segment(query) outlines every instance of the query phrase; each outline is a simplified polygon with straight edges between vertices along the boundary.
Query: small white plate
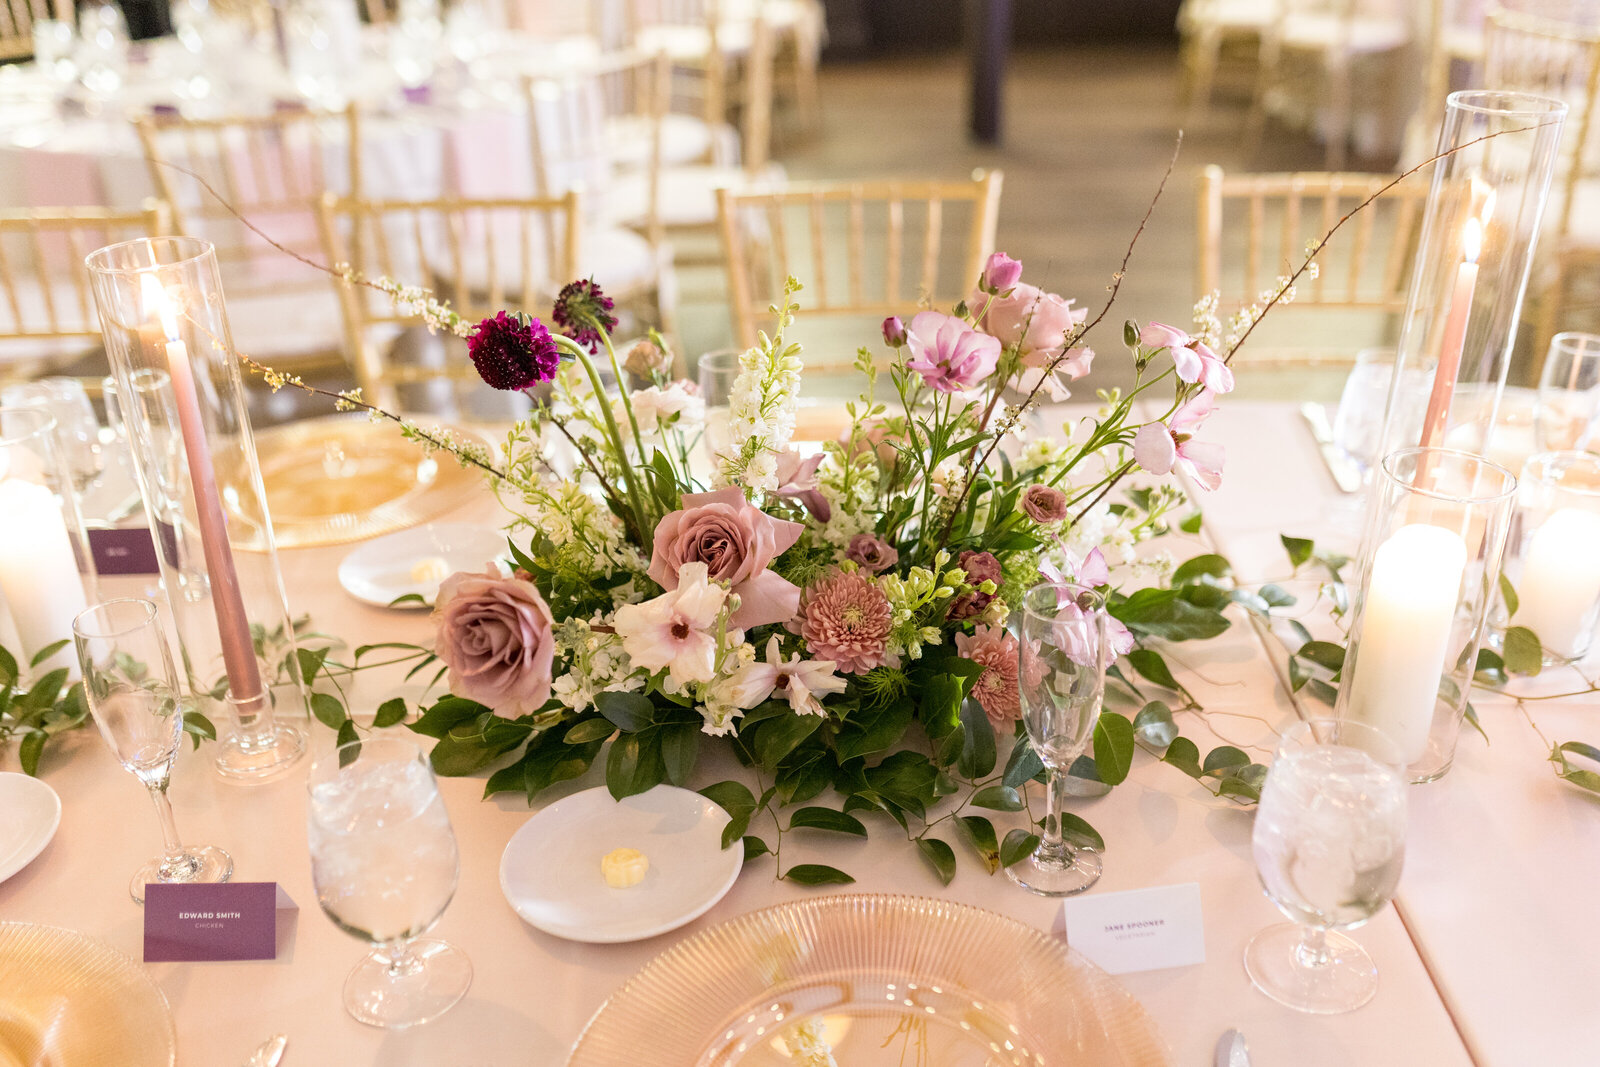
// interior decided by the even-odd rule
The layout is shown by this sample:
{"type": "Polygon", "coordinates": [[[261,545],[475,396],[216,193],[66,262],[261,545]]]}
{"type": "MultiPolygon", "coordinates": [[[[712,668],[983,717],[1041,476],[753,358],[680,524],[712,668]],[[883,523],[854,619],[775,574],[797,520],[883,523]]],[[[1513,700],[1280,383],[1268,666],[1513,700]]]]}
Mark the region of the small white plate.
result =
{"type": "Polygon", "coordinates": [[[385,536],[366,543],[348,554],[338,568],[339,582],[350,595],[366,603],[387,608],[397,597],[414,593],[423,597],[427,605],[410,602],[399,607],[423,607],[431,605],[440,585],[439,581],[417,582],[411,576],[412,567],[431,558],[443,559],[450,574],[462,571],[482,572],[491,560],[498,561],[508,554],[505,534],[494,529],[463,523],[432,523],[385,536]]]}
{"type": "Polygon", "coordinates": [[[38,856],[54,836],[60,822],[61,806],[59,798],[52,787],[40,780],[21,773],[0,772],[0,811],[6,814],[0,821],[0,882],[4,881],[22,869],[38,856]]]}
{"type": "Polygon", "coordinates": [[[614,943],[642,940],[679,928],[704,914],[728,892],[742,867],[743,850],[739,842],[723,851],[720,838],[730,816],[714,802],[689,790],[663,785],[619,802],[602,786],[568,796],[539,811],[513,835],[503,854],[500,870],[501,889],[519,917],[540,930],[572,941],[614,943]],[[644,881],[626,890],[607,886],[600,869],[603,856],[620,847],[638,848],[650,860],[644,881]]]}

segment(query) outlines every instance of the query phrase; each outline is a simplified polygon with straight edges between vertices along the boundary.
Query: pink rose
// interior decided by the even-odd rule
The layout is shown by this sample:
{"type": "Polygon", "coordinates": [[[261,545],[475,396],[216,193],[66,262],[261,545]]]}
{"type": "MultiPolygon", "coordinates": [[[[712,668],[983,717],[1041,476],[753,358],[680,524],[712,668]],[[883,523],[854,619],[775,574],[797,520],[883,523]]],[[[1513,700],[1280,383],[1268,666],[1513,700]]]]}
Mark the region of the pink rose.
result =
{"type": "Polygon", "coordinates": [[[968,305],[978,312],[988,303],[988,310],[978,325],[1007,347],[1019,346],[1024,357],[1033,353],[1061,353],[1073,331],[1087,318],[1087,309],[1073,308],[1073,302],[1056,294],[1043,292],[1033,285],[1022,283],[1014,287],[1008,295],[991,298],[979,291],[973,292],[968,305]]]}
{"type": "Polygon", "coordinates": [[[795,543],[803,529],[801,524],[773,518],[747,502],[739,489],[731,486],[713,492],[683,495],[684,508],[665,515],[655,528],[649,576],[666,590],[677,589],[679,570],[685,563],[705,563],[709,580],[726,582],[741,601],[729,624],[743,629],[790,620],[799,608],[800,588],[768,569],[772,561],[795,543]]]}
{"type": "Polygon", "coordinates": [[[549,700],[554,646],[551,611],[534,583],[520,578],[503,578],[492,564],[484,574],[456,573],[445,579],[440,587],[433,616],[435,628],[434,652],[447,667],[451,693],[486,705],[498,715],[509,718],[533,713],[549,700]]]}

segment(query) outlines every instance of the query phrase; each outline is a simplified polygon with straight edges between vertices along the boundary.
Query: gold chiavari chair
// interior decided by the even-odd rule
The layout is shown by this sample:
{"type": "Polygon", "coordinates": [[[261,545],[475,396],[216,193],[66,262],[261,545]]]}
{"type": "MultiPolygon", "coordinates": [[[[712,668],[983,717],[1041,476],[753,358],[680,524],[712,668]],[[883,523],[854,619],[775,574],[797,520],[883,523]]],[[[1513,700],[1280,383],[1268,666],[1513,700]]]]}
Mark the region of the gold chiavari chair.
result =
{"type": "MultiPolygon", "coordinates": [[[[743,346],[753,345],[768,316],[768,305],[790,274],[806,286],[800,297],[801,319],[824,316],[880,317],[914,311],[919,305],[946,308],[968,297],[994,244],[1003,174],[995,170],[977,173],[971,181],[889,180],[885,181],[783,184],[764,191],[718,190],[719,217],[736,341],[743,346]]],[[[843,354],[825,352],[807,359],[808,370],[838,370],[850,364],[854,346],[843,354]]]]}
{"type": "MultiPolygon", "coordinates": [[[[570,191],[558,198],[492,199],[372,200],[325,195],[318,203],[319,232],[327,262],[348,264],[366,279],[388,278],[428,286],[469,322],[507,309],[547,318],[551,300],[560,287],[577,276],[582,225],[578,192],[570,191]]],[[[392,361],[386,345],[402,330],[423,322],[418,308],[396,306],[385,294],[351,282],[338,283],[348,349],[353,358],[358,383],[371,401],[394,408],[402,385],[442,380],[472,382],[474,370],[463,354],[441,366],[411,366],[392,361]]]]}
{"type": "MultiPolygon", "coordinates": [[[[1410,270],[1428,190],[1427,180],[1415,176],[1400,183],[1342,227],[1317,258],[1317,275],[1299,279],[1293,301],[1271,315],[1236,358],[1257,365],[1298,366],[1347,365],[1360,348],[1393,342],[1407,300],[1410,270]],[[1301,344],[1305,337],[1330,336],[1348,341],[1337,348],[1301,344]]],[[[1218,315],[1224,321],[1241,308],[1260,302],[1260,293],[1277,288],[1279,278],[1295,271],[1311,246],[1346,215],[1392,180],[1392,176],[1363,173],[1286,173],[1226,175],[1219,166],[1207,166],[1198,178],[1197,284],[1200,295],[1218,293],[1218,315]]]]}
{"type": "Polygon", "coordinates": [[[1178,11],[1177,26],[1180,38],[1180,55],[1183,74],[1182,94],[1189,111],[1191,122],[1198,120],[1210,103],[1214,83],[1225,54],[1241,51],[1248,54],[1252,63],[1258,62],[1261,39],[1277,18],[1278,0],[1185,0],[1178,11]]]}
{"type": "Polygon", "coordinates": [[[25,58],[32,55],[34,50],[33,33],[33,22],[57,18],[55,4],[49,0],[0,0],[0,61],[25,58]]]}
{"type": "Polygon", "coordinates": [[[214,245],[230,304],[230,322],[238,348],[286,368],[307,369],[340,364],[340,316],[337,298],[326,274],[296,257],[318,261],[321,253],[314,204],[323,195],[359,196],[362,188],[360,122],[354,104],[337,113],[291,110],[203,119],[149,113],[135,120],[155,188],[171,204],[177,232],[210,240],[214,245]],[[241,222],[242,218],[267,235],[263,237],[241,222]]]}
{"type": "Polygon", "coordinates": [[[20,211],[0,211],[0,377],[25,377],[99,349],[100,329],[84,257],[98,247],[134,238],[161,236],[169,231],[169,214],[165,204],[150,200],[141,210],[121,211],[98,207],[25,209],[20,211]]]}

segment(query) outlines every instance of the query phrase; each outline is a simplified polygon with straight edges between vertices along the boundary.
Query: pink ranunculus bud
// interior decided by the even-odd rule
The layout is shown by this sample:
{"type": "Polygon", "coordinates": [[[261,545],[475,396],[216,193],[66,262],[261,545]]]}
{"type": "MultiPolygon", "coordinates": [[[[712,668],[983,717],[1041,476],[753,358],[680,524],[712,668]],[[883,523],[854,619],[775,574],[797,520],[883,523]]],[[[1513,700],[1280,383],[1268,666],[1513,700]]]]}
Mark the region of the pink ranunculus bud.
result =
{"type": "Polygon", "coordinates": [[[882,333],[885,343],[896,348],[902,347],[906,343],[907,335],[905,324],[898,316],[891,316],[883,320],[882,327],[882,333]]]}
{"type": "Polygon", "coordinates": [[[1015,287],[1020,280],[1023,265],[1018,261],[1001,252],[995,252],[990,255],[980,277],[979,286],[985,293],[992,294],[1003,293],[1015,287]]]}

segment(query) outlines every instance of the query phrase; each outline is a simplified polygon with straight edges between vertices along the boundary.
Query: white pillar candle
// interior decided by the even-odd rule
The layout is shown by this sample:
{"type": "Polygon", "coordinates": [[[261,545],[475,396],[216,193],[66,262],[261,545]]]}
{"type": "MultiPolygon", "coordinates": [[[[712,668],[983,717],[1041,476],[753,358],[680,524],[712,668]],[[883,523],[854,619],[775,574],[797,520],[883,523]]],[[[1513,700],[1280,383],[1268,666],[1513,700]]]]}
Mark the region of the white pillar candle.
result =
{"type": "Polygon", "coordinates": [[[1590,640],[1591,611],[1600,595],[1600,514],[1576,508],[1563,508],[1553,512],[1531,537],[1526,554],[1522,577],[1517,586],[1519,605],[1512,623],[1532,629],[1547,650],[1566,659],[1583,654],[1590,640]]]}
{"type": "Polygon", "coordinates": [[[1347,706],[1347,717],[1382,729],[1396,742],[1406,763],[1414,763],[1425,754],[1467,558],[1466,546],[1461,536],[1446,528],[1421,523],[1404,525],[1375,550],[1363,613],[1359,649],[1346,684],[1352,687],[1347,706]]]}
{"type": "MultiPolygon", "coordinates": [[[[16,478],[0,478],[0,586],[22,645],[22,668],[42,648],[73,636],[72,621],[88,604],[71,542],[59,504],[48,487],[16,478]]],[[[65,667],[76,677],[76,658],[70,644],[39,666],[41,671],[65,667]]]]}

